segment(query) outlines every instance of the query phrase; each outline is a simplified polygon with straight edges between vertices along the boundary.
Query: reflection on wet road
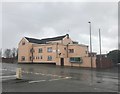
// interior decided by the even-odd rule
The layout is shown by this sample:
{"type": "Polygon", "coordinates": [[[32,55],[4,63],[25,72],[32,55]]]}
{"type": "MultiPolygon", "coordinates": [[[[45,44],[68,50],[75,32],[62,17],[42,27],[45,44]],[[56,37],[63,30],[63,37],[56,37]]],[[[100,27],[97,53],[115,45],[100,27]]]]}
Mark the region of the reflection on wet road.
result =
{"type": "MultiPolygon", "coordinates": [[[[118,91],[118,74],[117,69],[110,69],[98,70],[92,69],[94,70],[80,68],[70,67],[63,67],[52,65],[33,64],[8,64],[4,63],[2,67],[2,73],[3,77],[7,75],[9,76],[11,75],[15,75],[16,71],[16,68],[22,68],[22,79],[27,80],[28,80],[28,83],[21,83],[21,85],[25,84],[24,87],[25,85],[27,89],[24,89],[23,87],[23,91],[27,91],[27,90],[31,91],[29,87],[27,87],[32,83],[33,86],[30,86],[36,91],[46,91],[44,90],[51,91],[61,91],[65,90],[67,91],[71,91],[71,89],[73,89],[72,91],[79,91],[84,92],[84,90],[89,91],[99,91],[99,93],[102,89],[103,93],[105,91],[118,91]],[[54,89],[51,87],[57,84],[57,85],[54,89]],[[44,83],[45,85],[46,86],[42,86],[40,83],[44,83]],[[39,85],[39,87],[43,87],[41,89],[36,86],[39,85]],[[65,88],[62,87],[60,86],[64,86],[65,88]],[[72,87],[71,85],[72,83],[72,87]],[[28,86],[26,86],[27,84],[28,86]]],[[[7,82],[8,86],[3,82],[3,90],[8,91],[16,90],[17,91],[22,90],[19,87],[20,83],[19,83],[16,88],[14,84],[13,87],[9,87],[9,82],[8,84],[7,82]]],[[[12,84],[11,82],[10,84],[12,84]]]]}

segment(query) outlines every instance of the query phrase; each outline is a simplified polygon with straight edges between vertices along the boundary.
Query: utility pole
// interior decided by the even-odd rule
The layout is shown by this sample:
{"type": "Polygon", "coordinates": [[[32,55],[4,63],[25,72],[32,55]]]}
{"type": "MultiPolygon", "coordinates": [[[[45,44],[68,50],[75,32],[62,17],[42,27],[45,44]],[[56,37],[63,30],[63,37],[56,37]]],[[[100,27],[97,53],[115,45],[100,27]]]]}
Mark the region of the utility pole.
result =
{"type": "Polygon", "coordinates": [[[100,66],[102,69],[102,65],[101,58],[102,60],[101,55],[101,36],[100,27],[99,30],[99,40],[100,52],[100,66]]]}
{"type": "Polygon", "coordinates": [[[90,36],[90,51],[91,63],[91,70],[93,68],[92,59],[92,46],[91,33],[91,22],[88,22],[89,24],[90,36]]]}

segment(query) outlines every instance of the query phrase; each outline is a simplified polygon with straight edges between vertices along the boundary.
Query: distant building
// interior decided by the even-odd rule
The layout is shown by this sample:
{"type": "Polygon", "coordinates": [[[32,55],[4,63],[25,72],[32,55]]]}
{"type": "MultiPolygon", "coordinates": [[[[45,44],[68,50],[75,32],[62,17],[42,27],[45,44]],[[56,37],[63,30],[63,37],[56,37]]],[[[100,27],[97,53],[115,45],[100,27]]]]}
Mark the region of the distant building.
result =
{"type": "MultiPolygon", "coordinates": [[[[20,40],[18,47],[18,62],[21,63],[35,63],[54,64],[62,66],[70,66],[87,67],[91,67],[91,62],[90,55],[88,49],[88,45],[78,44],[78,42],[71,40],[71,39],[67,33],[66,35],[62,36],[55,37],[51,38],[41,39],[37,39],[25,37],[20,40]]],[[[97,55],[93,54],[92,61],[93,68],[96,68],[96,56],[97,55]]]]}

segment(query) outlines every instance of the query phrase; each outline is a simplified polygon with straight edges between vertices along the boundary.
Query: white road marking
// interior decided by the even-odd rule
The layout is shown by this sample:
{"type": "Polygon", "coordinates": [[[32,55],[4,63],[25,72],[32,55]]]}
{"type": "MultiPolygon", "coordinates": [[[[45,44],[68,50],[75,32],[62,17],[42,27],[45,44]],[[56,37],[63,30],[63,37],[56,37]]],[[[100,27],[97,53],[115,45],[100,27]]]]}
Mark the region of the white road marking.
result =
{"type": "Polygon", "coordinates": [[[108,81],[118,83],[118,79],[113,79],[103,78],[103,81],[108,81]]]}
{"type": "Polygon", "coordinates": [[[29,81],[29,83],[34,83],[43,82],[47,80],[39,80],[37,81],[29,81]]]}
{"type": "Polygon", "coordinates": [[[33,72],[29,72],[32,74],[33,74],[33,72]]]}
{"type": "MultiPolygon", "coordinates": [[[[31,83],[36,83],[40,82],[51,81],[49,82],[53,81],[65,79],[70,79],[72,77],[66,77],[58,75],[52,74],[46,74],[37,72],[33,73],[35,72],[21,71],[24,73],[30,74],[28,73],[38,75],[46,76],[59,77],[56,79],[44,80],[30,81],[28,82],[31,83]]],[[[1,76],[0,78],[2,78],[2,81],[7,80],[12,78],[13,80],[13,76],[15,79],[16,75],[11,75],[9,76],[1,76]]],[[[1,70],[9,71],[7,70],[11,71],[14,71],[15,73],[15,70],[3,69],[1,70]]]]}
{"type": "Polygon", "coordinates": [[[33,81],[29,81],[29,83],[37,83],[41,82],[50,81],[48,82],[54,81],[66,79],[69,79],[73,77],[66,77],[64,78],[53,79],[47,80],[39,80],[33,81]]]}
{"type": "Polygon", "coordinates": [[[0,82],[3,81],[12,79],[16,78],[16,75],[11,75],[9,76],[1,76],[0,79],[1,79],[0,82]]]}
{"type": "MultiPolygon", "coordinates": [[[[66,77],[58,75],[52,74],[45,74],[37,72],[33,73],[35,72],[30,72],[22,70],[24,71],[21,72],[25,73],[30,74],[28,73],[38,75],[47,76],[58,77],[58,79],[54,79],[48,80],[47,81],[52,81],[66,79],[70,79],[72,77],[66,77]]],[[[8,78],[16,77],[16,75],[12,75],[10,76],[4,76],[0,77],[3,79],[8,78]]],[[[33,83],[46,81],[47,80],[40,80],[36,81],[31,81],[28,83],[33,83]]],[[[9,71],[7,70],[9,69],[1,69],[7,71],[9,71]]],[[[10,71],[16,71],[14,70],[9,70],[10,71]]]]}
{"type": "Polygon", "coordinates": [[[52,80],[47,80],[50,81],[61,80],[59,79],[50,79],[52,80]]]}
{"type": "Polygon", "coordinates": [[[47,76],[60,77],[60,78],[64,76],[62,76],[53,74],[45,74],[36,72],[36,73],[25,71],[27,72],[23,71],[21,72],[25,73],[29,74],[29,73],[37,75],[47,76]]]}
{"type": "Polygon", "coordinates": [[[23,71],[21,72],[25,73],[29,74],[27,73],[38,75],[47,76],[58,77],[62,79],[64,78],[65,79],[69,79],[73,77],[67,77],[59,75],[51,74],[45,74],[37,72],[33,73],[35,72],[31,72],[25,71],[27,72],[23,71]]]}
{"type": "Polygon", "coordinates": [[[53,74],[47,74],[47,76],[53,76],[53,74]]]}
{"type": "Polygon", "coordinates": [[[67,79],[71,79],[73,77],[64,77],[67,79]]]}
{"type": "Polygon", "coordinates": [[[4,69],[0,69],[0,71],[10,71],[15,72],[16,70],[4,69]]]}
{"type": "Polygon", "coordinates": [[[12,75],[8,76],[1,76],[0,78],[4,78],[3,79],[5,78],[16,77],[16,75],[12,75]]]}
{"type": "MultiPolygon", "coordinates": [[[[40,74],[44,76],[45,74],[40,74]]],[[[47,76],[48,75],[46,75],[46,76],[47,76]]]]}
{"type": "Polygon", "coordinates": [[[39,73],[34,73],[37,75],[39,75],[39,73]]]}
{"type": "Polygon", "coordinates": [[[7,71],[7,69],[6,69],[0,69],[0,71],[4,71],[2,70],[7,71]]]}
{"type": "Polygon", "coordinates": [[[66,79],[71,79],[73,77],[63,77],[65,78],[61,78],[48,80],[49,81],[61,80],[66,79]]]}
{"type": "Polygon", "coordinates": [[[55,76],[55,77],[59,75],[53,75],[51,76],[55,76]]]}

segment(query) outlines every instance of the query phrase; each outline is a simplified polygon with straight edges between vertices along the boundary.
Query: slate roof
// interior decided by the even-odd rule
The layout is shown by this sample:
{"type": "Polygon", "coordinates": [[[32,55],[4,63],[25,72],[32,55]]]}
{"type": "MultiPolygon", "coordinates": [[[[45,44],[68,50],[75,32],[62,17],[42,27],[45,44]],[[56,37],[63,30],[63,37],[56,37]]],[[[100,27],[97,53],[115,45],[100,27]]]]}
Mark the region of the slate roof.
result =
{"type": "Polygon", "coordinates": [[[51,38],[39,39],[31,38],[25,37],[29,42],[39,44],[45,44],[50,41],[57,41],[62,40],[65,36],[66,38],[66,35],[69,35],[67,34],[65,35],[64,36],[60,36],[51,38]]]}

